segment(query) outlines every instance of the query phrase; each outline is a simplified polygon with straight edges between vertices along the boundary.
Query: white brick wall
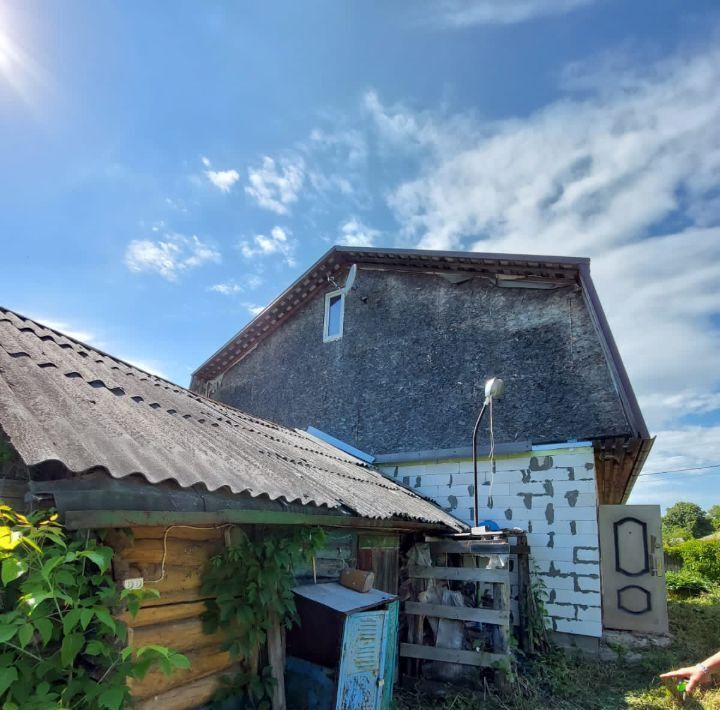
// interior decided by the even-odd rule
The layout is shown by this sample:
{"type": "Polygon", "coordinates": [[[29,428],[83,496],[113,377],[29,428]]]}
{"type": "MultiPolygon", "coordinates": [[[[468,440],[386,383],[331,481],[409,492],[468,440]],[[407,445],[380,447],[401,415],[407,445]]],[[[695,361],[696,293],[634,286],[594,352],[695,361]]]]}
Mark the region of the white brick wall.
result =
{"type": "MultiPolygon", "coordinates": [[[[502,527],[518,527],[526,530],[531,550],[531,571],[535,579],[543,581],[547,595],[546,605],[553,630],[599,637],[602,633],[599,554],[593,449],[589,446],[530,452],[524,455],[496,459],[496,473],[492,488],[492,507],[488,506],[490,466],[484,459],[479,464],[479,485],[480,520],[492,519],[502,527]]],[[[470,524],[474,523],[473,463],[467,459],[404,465],[388,467],[384,470],[470,524]]]]}

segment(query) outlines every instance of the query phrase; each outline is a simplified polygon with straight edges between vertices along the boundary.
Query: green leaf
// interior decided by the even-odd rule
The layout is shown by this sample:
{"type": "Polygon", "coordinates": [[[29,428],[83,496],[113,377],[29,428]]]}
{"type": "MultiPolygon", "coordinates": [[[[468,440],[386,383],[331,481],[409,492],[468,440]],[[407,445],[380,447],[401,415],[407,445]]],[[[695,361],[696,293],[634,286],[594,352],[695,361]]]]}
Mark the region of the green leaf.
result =
{"type": "Polygon", "coordinates": [[[27,623],[20,627],[18,634],[18,640],[22,648],[25,648],[32,638],[35,630],[32,624],[27,623]]]}
{"type": "Polygon", "coordinates": [[[65,586],[77,586],[77,581],[74,575],[70,571],[65,569],[61,569],[56,572],[53,577],[55,584],[61,584],[65,586]]]}
{"type": "Polygon", "coordinates": [[[189,669],[191,665],[189,659],[185,655],[178,653],[171,653],[169,657],[169,661],[175,668],[182,669],[189,669]]]}
{"type": "Polygon", "coordinates": [[[89,656],[104,655],[107,648],[106,644],[100,641],[96,640],[92,640],[88,642],[88,643],[84,653],[89,656]]]}
{"type": "Polygon", "coordinates": [[[3,585],[7,586],[11,582],[15,580],[27,572],[27,564],[22,560],[15,557],[10,557],[3,560],[2,565],[2,570],[0,575],[3,585]]]}
{"type": "Polygon", "coordinates": [[[99,547],[93,550],[87,550],[79,553],[80,557],[85,557],[89,559],[98,566],[101,572],[105,572],[108,568],[114,551],[108,547],[99,547]]]}
{"type": "Polygon", "coordinates": [[[0,668],[0,697],[18,678],[18,673],[15,667],[0,668]]]}
{"type": "Polygon", "coordinates": [[[19,627],[14,624],[0,624],[0,643],[10,641],[14,637],[17,632],[19,627]]]}
{"type": "Polygon", "coordinates": [[[91,609],[80,609],[80,623],[83,630],[85,630],[89,624],[95,612],[91,609]]]}
{"type": "Polygon", "coordinates": [[[98,699],[99,704],[101,708],[106,708],[109,710],[118,710],[122,705],[125,698],[126,690],[124,686],[116,686],[108,688],[101,693],[98,699]]]}
{"type": "Polygon", "coordinates": [[[63,631],[66,636],[71,633],[80,621],[81,610],[76,608],[72,609],[66,613],[63,622],[63,631]]]}
{"type": "Polygon", "coordinates": [[[115,621],[107,610],[107,609],[100,607],[94,607],[92,611],[93,611],[98,621],[99,621],[109,628],[113,633],[116,632],[116,625],[115,621]]]}
{"type": "Polygon", "coordinates": [[[63,666],[68,666],[72,665],[77,655],[84,645],[84,635],[77,633],[76,633],[65,636],[61,646],[61,662],[63,666]]]}
{"type": "Polygon", "coordinates": [[[46,618],[43,618],[34,620],[35,627],[40,635],[43,645],[46,645],[52,639],[53,626],[52,622],[46,618]]]}

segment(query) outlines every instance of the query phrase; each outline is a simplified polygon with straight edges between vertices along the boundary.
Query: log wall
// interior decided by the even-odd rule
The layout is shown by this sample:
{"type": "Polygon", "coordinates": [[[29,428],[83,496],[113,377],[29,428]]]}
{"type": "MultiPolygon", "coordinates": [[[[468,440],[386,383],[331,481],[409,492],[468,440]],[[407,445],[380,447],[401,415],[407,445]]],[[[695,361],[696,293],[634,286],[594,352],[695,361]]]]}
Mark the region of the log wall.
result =
{"type": "Polygon", "coordinates": [[[114,577],[120,584],[125,579],[143,577],[145,586],[160,591],[160,598],[146,601],[134,619],[127,614],[121,618],[128,626],[129,644],[134,647],[155,644],[169,647],[186,655],[190,661],[190,669],[177,669],[170,677],[157,670],[150,671],[141,681],[130,681],[132,694],[139,710],[183,710],[196,707],[209,700],[220,685],[220,676],[227,674],[233,663],[228,653],[221,650],[222,634],[204,635],[200,618],[205,609],[204,597],[200,590],[203,569],[208,559],[224,548],[224,529],[175,527],[168,530],[164,579],[154,582],[160,578],[165,527],[135,527],[129,534],[118,531],[110,532],[105,542],[115,549],[113,564],[114,577]]]}

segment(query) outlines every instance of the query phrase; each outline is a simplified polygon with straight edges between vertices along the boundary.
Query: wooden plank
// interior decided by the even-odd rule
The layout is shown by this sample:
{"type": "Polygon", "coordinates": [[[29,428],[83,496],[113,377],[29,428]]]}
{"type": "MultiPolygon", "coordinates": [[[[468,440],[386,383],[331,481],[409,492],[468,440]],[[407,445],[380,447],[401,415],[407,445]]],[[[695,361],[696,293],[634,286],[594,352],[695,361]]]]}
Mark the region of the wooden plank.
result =
{"type": "Polygon", "coordinates": [[[213,646],[217,647],[224,639],[224,634],[222,630],[212,634],[204,634],[202,627],[202,621],[198,618],[189,619],[128,629],[128,644],[134,648],[145,645],[154,644],[169,647],[181,652],[213,646]]]}
{"type": "Polygon", "coordinates": [[[175,688],[166,692],[152,696],[139,702],[135,706],[136,710],[191,710],[208,702],[221,686],[221,677],[226,674],[230,675],[233,671],[223,671],[175,688]]]}
{"type": "Polygon", "coordinates": [[[136,616],[132,617],[128,612],[121,614],[118,618],[122,621],[129,627],[133,628],[197,617],[206,611],[206,606],[204,601],[184,603],[168,604],[158,606],[141,608],[136,616]]]}
{"type": "Polygon", "coordinates": [[[510,546],[506,541],[490,542],[479,540],[456,541],[450,540],[446,541],[433,541],[428,543],[432,553],[447,553],[472,554],[488,556],[492,554],[507,555],[510,553],[510,546]]]}
{"type": "Polygon", "coordinates": [[[446,605],[420,603],[416,602],[405,602],[404,611],[407,614],[474,622],[480,622],[489,624],[504,625],[509,624],[509,612],[505,610],[465,607],[458,607],[446,605]]]}
{"type": "Polygon", "coordinates": [[[429,579],[436,579],[454,581],[473,581],[486,582],[509,583],[509,573],[507,569],[495,569],[448,567],[430,567],[408,566],[408,576],[412,578],[429,579]]]}
{"type": "Polygon", "coordinates": [[[449,649],[415,644],[401,643],[400,648],[400,656],[405,657],[441,661],[449,663],[454,663],[479,667],[491,667],[508,663],[508,656],[499,654],[455,649],[449,649]]]}
{"type": "Polygon", "coordinates": [[[142,699],[157,695],[171,690],[176,687],[188,684],[193,681],[225,670],[235,662],[227,651],[204,649],[200,651],[187,652],[187,657],[190,662],[190,669],[176,669],[171,675],[166,675],[158,668],[152,668],[142,680],[129,678],[128,682],[133,698],[142,699]]]}

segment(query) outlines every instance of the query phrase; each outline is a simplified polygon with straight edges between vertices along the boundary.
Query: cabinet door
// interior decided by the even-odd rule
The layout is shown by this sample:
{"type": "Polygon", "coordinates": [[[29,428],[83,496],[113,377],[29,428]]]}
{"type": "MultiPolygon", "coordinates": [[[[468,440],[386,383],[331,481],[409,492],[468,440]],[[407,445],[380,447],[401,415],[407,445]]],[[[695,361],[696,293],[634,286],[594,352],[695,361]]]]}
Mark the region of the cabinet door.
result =
{"type": "Polygon", "coordinates": [[[600,505],[599,512],[603,613],[603,624],[605,628],[660,633],[666,633],[668,629],[667,607],[661,532],[660,507],[651,505],[600,505]]]}
{"type": "Polygon", "coordinates": [[[382,676],[381,665],[384,631],[387,611],[355,613],[346,618],[345,624],[338,682],[338,691],[337,706],[338,710],[378,710],[382,696],[383,684],[379,682],[382,676]]]}
{"type": "Polygon", "coordinates": [[[389,606],[385,616],[381,661],[381,676],[379,682],[381,689],[380,710],[388,710],[391,706],[397,662],[399,602],[394,600],[389,606]]]}

